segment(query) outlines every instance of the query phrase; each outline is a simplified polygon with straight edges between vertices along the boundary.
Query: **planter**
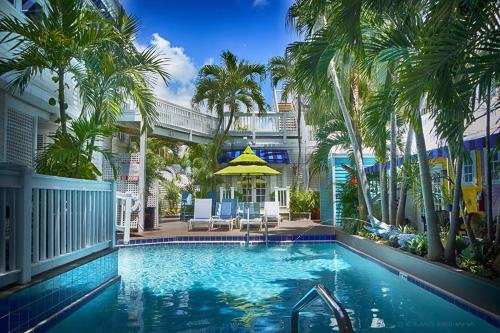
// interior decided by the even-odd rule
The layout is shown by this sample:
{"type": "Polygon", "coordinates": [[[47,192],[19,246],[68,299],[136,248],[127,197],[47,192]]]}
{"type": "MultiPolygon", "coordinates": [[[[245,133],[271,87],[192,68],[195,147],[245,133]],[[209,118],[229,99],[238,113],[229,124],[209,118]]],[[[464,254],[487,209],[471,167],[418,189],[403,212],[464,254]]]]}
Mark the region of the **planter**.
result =
{"type": "Polygon", "coordinates": [[[310,220],[311,218],[311,213],[309,212],[293,212],[295,213],[291,213],[291,219],[294,220],[310,220]]]}
{"type": "Polygon", "coordinates": [[[155,207],[146,207],[145,211],[144,222],[144,230],[146,231],[150,231],[154,229],[155,213],[155,207]]]}
{"type": "Polygon", "coordinates": [[[320,220],[321,216],[320,215],[320,209],[318,208],[314,208],[316,209],[313,209],[312,215],[312,219],[315,220],[320,220]]]}
{"type": "Polygon", "coordinates": [[[356,235],[352,235],[336,230],[336,237],[338,241],[380,261],[438,288],[480,308],[494,314],[500,314],[500,283],[482,278],[460,269],[448,266],[440,263],[432,262],[426,259],[386,245],[376,243],[368,239],[356,235]]]}

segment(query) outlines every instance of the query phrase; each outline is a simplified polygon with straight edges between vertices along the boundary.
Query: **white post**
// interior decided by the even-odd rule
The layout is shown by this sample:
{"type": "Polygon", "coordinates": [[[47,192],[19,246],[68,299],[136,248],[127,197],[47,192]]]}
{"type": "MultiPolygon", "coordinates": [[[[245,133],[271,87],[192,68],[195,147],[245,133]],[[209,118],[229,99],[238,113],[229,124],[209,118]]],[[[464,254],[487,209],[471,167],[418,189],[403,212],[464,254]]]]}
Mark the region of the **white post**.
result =
{"type": "MultiPolygon", "coordinates": [[[[146,175],[145,172],[147,141],[147,131],[145,130],[140,137],[140,167],[139,184],[138,189],[139,199],[142,203],[142,207],[138,215],[139,218],[138,223],[138,232],[144,230],[144,221],[146,205],[145,188],[145,179],[146,175]]],[[[142,129],[143,123],[141,122],[140,126],[142,129]]]]}
{"type": "Polygon", "coordinates": [[[252,113],[252,143],[255,144],[256,142],[256,126],[255,109],[252,113]]]}
{"type": "MultiPolygon", "coordinates": [[[[118,201],[116,191],[116,183],[117,182],[113,181],[112,186],[111,200],[112,208],[112,235],[112,246],[113,248],[116,244],[116,233],[117,205],[118,201]]],[[[86,195],[84,191],[82,195],[86,195]]],[[[85,207],[84,210],[85,212],[85,207]]]]}
{"type": "Polygon", "coordinates": [[[222,185],[220,188],[220,196],[219,194],[220,200],[218,201],[222,202],[224,198],[224,195],[225,189],[222,185]]]}
{"type": "Polygon", "coordinates": [[[130,240],[130,225],[132,209],[131,200],[132,202],[132,194],[127,192],[127,196],[125,202],[125,208],[124,235],[124,244],[128,244],[130,240]]]}
{"type": "Polygon", "coordinates": [[[18,192],[18,195],[16,209],[16,220],[12,221],[10,225],[11,229],[11,235],[13,234],[12,229],[20,228],[14,232],[18,235],[17,242],[18,261],[17,265],[21,272],[21,283],[27,283],[31,281],[31,276],[32,230],[31,226],[32,222],[32,170],[26,167],[21,170],[20,179],[21,186],[18,192]]]}
{"type": "Polygon", "coordinates": [[[279,204],[279,188],[277,187],[275,187],[275,193],[274,191],[275,195],[274,195],[275,197],[275,202],[278,202],[279,204]]]}
{"type": "Polygon", "coordinates": [[[291,221],[290,203],[290,186],[286,186],[286,206],[288,211],[289,217],[289,221],[291,221]]]}
{"type": "Polygon", "coordinates": [[[235,193],[235,187],[231,186],[233,187],[230,187],[231,195],[231,199],[234,199],[235,195],[234,197],[235,193]]]}

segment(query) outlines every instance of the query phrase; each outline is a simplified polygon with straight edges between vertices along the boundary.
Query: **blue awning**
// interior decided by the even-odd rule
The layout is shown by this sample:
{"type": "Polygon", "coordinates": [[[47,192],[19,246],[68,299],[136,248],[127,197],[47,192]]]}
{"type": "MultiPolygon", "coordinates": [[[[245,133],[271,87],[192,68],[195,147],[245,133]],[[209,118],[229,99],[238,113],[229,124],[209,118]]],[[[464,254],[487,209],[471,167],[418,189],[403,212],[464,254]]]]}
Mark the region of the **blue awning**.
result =
{"type": "MultiPolygon", "coordinates": [[[[480,150],[486,147],[486,140],[484,136],[480,138],[472,139],[464,141],[464,147],[465,151],[480,150]]],[[[448,158],[448,151],[447,147],[440,147],[431,150],[427,152],[428,158],[434,159],[442,157],[448,158]]],[[[368,174],[378,173],[380,170],[380,163],[365,168],[365,172],[368,174]]],[[[494,134],[490,135],[490,146],[493,150],[496,144],[499,133],[494,134]]],[[[402,164],[403,157],[397,158],[397,166],[401,166],[402,164]]],[[[388,161],[385,166],[388,171],[390,168],[390,164],[388,161]]],[[[412,158],[416,158],[416,156],[412,156],[412,158]]]]}
{"type": "MultiPolygon", "coordinates": [[[[289,164],[290,162],[288,154],[286,150],[282,149],[254,149],[254,154],[271,164],[289,164]]],[[[225,151],[224,155],[218,158],[218,163],[221,164],[227,163],[240,155],[243,151],[243,149],[238,150],[231,150],[225,151]]]]}

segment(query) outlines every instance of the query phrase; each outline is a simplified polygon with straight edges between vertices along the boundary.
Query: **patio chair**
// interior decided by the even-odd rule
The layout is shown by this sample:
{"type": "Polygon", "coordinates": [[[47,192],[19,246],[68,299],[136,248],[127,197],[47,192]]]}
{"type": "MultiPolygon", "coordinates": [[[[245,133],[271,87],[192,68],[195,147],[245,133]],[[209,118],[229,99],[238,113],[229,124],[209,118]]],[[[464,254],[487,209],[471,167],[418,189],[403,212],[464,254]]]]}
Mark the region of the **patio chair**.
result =
{"type": "Polygon", "coordinates": [[[217,211],[216,215],[212,219],[212,226],[217,225],[217,226],[226,225],[228,226],[228,230],[232,230],[234,227],[235,222],[236,218],[232,216],[232,202],[228,201],[224,201],[221,203],[217,203],[217,211]]]}
{"type": "Polygon", "coordinates": [[[210,231],[212,227],[212,199],[195,199],[194,204],[194,214],[193,218],[188,221],[188,231],[193,230],[193,224],[199,224],[208,223],[208,230],[210,231]]]}
{"type": "Polygon", "coordinates": [[[273,201],[266,201],[264,204],[264,214],[265,222],[267,219],[267,222],[268,226],[272,224],[276,226],[280,226],[281,220],[279,202],[273,201]]]}
{"type": "Polygon", "coordinates": [[[248,224],[250,227],[255,226],[259,226],[259,232],[262,228],[262,219],[260,213],[260,203],[241,203],[239,209],[239,222],[240,230],[244,228],[248,224]],[[249,213],[249,218],[248,216],[249,213]]]}

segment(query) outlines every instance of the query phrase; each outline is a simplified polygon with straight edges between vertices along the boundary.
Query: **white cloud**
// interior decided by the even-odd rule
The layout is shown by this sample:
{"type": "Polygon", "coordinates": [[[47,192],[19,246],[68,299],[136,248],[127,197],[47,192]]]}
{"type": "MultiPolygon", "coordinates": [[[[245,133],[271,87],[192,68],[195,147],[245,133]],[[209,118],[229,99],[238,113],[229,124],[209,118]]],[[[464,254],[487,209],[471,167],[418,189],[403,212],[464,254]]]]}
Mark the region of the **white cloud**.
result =
{"type": "MultiPolygon", "coordinates": [[[[188,107],[191,107],[191,99],[194,93],[195,88],[194,83],[197,73],[197,69],[193,62],[182,47],[172,45],[171,42],[161,36],[157,33],[154,33],[149,44],[156,47],[160,53],[168,59],[166,71],[170,74],[171,78],[169,82],[169,86],[167,86],[161,81],[156,85],[154,91],[157,96],[170,102],[188,107]]],[[[144,49],[145,45],[136,45],[140,49],[144,49]]],[[[213,58],[206,61],[213,61],[213,58]]]]}
{"type": "Polygon", "coordinates": [[[253,0],[253,7],[262,6],[267,5],[268,4],[268,0],[253,0]]]}

